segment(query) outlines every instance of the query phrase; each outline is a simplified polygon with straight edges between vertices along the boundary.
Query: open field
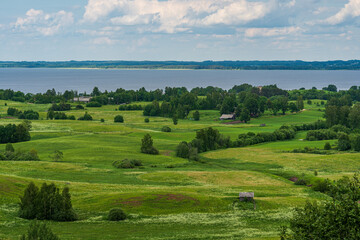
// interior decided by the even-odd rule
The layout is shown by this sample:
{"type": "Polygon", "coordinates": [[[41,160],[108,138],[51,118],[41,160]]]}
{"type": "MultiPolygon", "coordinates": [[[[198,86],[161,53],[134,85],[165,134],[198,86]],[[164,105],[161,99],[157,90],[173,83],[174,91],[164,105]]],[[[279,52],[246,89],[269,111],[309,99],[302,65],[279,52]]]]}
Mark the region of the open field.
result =
{"type": "MultiPolygon", "coordinates": [[[[311,123],[323,117],[323,107],[316,106],[316,99],[312,105],[305,105],[306,110],[299,113],[274,116],[269,113],[246,124],[226,125],[217,120],[219,116],[218,111],[200,111],[201,121],[182,120],[175,126],[170,118],[150,117],[150,123],[145,123],[141,111],[116,111],[117,106],[110,105],[99,108],[88,108],[86,111],[93,116],[94,121],[46,120],[46,112],[50,105],[39,105],[6,101],[9,106],[4,107],[5,101],[0,101],[0,115],[4,116],[8,107],[15,107],[22,110],[29,109],[39,111],[41,120],[32,121],[31,141],[13,144],[15,149],[29,150],[34,148],[39,152],[40,161],[29,162],[15,161],[0,161],[0,239],[18,239],[20,235],[26,231],[29,221],[17,217],[19,197],[28,183],[32,181],[38,185],[44,182],[54,182],[60,187],[69,186],[74,207],[79,216],[79,221],[69,223],[49,222],[50,227],[62,239],[257,239],[278,239],[279,227],[287,223],[294,207],[301,206],[307,201],[327,199],[327,196],[312,190],[306,186],[296,186],[289,178],[296,176],[304,176],[310,179],[323,178],[336,179],[344,175],[352,174],[360,170],[360,153],[339,153],[328,155],[288,153],[292,150],[308,146],[322,148],[327,141],[305,141],[306,132],[298,132],[294,140],[261,144],[243,148],[233,148],[201,153],[199,162],[190,161],[175,156],[175,149],[180,141],[191,141],[195,136],[195,131],[210,126],[235,140],[239,134],[249,132],[271,132],[285,124],[296,124],[311,123]],[[150,134],[154,141],[154,146],[159,149],[160,155],[154,156],[140,153],[141,140],[146,133],[150,134]],[[108,211],[115,207],[121,207],[131,217],[123,222],[114,223],[105,220],[108,211]],[[112,166],[113,161],[125,159],[140,159],[144,166],[133,169],[117,169],[112,166]],[[255,191],[257,210],[252,210],[252,204],[238,203],[237,199],[238,193],[247,191],[255,191]],[[54,162],[51,156],[56,149],[64,153],[64,159],[59,162],[54,162]],[[113,123],[114,116],[119,114],[123,115],[126,123],[113,123]],[[160,132],[163,125],[173,128],[171,133],[160,132]],[[318,171],[318,177],[313,176],[314,171],[318,171]],[[106,122],[99,122],[102,117],[106,122]]],[[[78,117],[83,115],[85,110],[72,110],[65,113],[78,117]]],[[[0,124],[20,123],[21,119],[3,119],[0,124]]]]}

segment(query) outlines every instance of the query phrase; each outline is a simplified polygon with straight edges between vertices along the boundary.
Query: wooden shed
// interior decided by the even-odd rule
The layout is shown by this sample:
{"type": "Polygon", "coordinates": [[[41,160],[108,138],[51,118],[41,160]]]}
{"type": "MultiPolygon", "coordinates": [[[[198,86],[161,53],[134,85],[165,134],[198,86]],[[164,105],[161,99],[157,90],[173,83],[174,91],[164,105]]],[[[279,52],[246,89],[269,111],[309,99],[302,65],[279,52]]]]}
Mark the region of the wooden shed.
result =
{"type": "Polygon", "coordinates": [[[220,118],[220,120],[234,120],[236,117],[236,115],[234,114],[223,114],[220,118]]]}
{"type": "Polygon", "coordinates": [[[239,196],[240,201],[253,201],[254,199],[254,192],[241,192],[240,191],[239,196]]]}

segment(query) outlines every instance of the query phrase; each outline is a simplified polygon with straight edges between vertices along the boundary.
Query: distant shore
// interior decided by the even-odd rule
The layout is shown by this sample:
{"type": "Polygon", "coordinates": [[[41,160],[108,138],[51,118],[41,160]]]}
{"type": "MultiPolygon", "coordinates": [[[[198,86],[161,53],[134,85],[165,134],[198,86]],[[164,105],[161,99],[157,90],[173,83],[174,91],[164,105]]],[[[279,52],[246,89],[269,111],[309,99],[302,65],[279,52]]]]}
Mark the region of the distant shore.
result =
{"type": "Polygon", "coordinates": [[[353,60],[345,61],[339,60],[337,61],[258,61],[205,61],[201,62],[187,61],[58,61],[54,62],[48,61],[24,61],[20,62],[10,61],[0,61],[0,68],[49,68],[72,69],[108,69],[131,70],[360,70],[360,60],[353,60]]]}

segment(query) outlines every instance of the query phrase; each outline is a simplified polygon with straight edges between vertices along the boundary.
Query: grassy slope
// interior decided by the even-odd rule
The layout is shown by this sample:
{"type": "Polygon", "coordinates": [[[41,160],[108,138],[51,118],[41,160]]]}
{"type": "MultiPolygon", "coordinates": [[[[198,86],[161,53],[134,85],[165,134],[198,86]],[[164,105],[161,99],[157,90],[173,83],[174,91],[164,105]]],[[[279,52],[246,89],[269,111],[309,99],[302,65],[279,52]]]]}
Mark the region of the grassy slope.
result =
{"type": "MultiPolygon", "coordinates": [[[[51,121],[45,120],[33,121],[32,142],[13,144],[16,149],[28,150],[34,148],[38,150],[41,162],[0,162],[0,238],[15,239],[24,232],[29,222],[16,217],[18,199],[28,182],[33,181],[40,185],[43,181],[54,182],[61,186],[70,186],[75,209],[79,214],[80,220],[73,223],[49,223],[56,233],[63,239],[120,239],[145,239],[197,239],[236,239],[241,236],[247,239],[276,239],[279,226],[286,223],[293,207],[302,205],[307,200],[320,200],[327,197],[312,191],[308,187],[296,186],[288,180],[288,176],[312,175],[314,170],[319,171],[319,177],[336,178],[357,171],[360,167],[359,154],[351,153],[328,155],[298,154],[286,153],[282,151],[307,146],[322,148],[325,142],[308,142],[302,140],[306,133],[298,133],[297,138],[291,141],[269,143],[243,148],[220,150],[201,154],[204,163],[191,162],[175,157],[174,151],[179,141],[189,141],[194,138],[196,130],[211,126],[234,139],[241,133],[272,131],[284,124],[297,124],[315,121],[323,116],[316,105],[307,106],[303,113],[274,116],[268,114],[247,124],[225,125],[218,121],[218,111],[201,111],[201,121],[180,120],[177,126],[172,125],[171,119],[156,117],[150,118],[150,123],[145,123],[141,111],[115,111],[116,106],[86,109],[95,118],[93,122],[71,121],[51,121]],[[140,153],[140,143],[144,133],[150,133],[154,140],[154,144],[160,151],[161,155],[153,156],[140,153]],[[118,224],[104,221],[107,211],[114,207],[122,207],[132,218],[118,224]],[[140,159],[145,167],[130,170],[113,168],[111,164],[115,160],[126,158],[140,159]],[[255,191],[257,210],[251,210],[251,204],[238,204],[236,197],[240,191],[255,191]],[[53,162],[51,155],[57,149],[64,153],[63,162],[53,162]],[[124,124],[113,124],[113,117],[118,114],[122,114],[126,120],[124,124]],[[160,132],[161,127],[167,125],[174,130],[170,133],[160,132]],[[99,122],[101,118],[105,119],[104,123],[99,122]],[[264,122],[266,127],[260,127],[264,122]]],[[[40,111],[41,118],[45,119],[46,109],[50,106],[7,102],[9,106],[40,111]]],[[[0,119],[2,124],[21,122],[16,119],[0,119]]],[[[0,114],[4,115],[7,109],[4,105],[4,101],[0,101],[0,114]]],[[[83,115],[85,110],[69,111],[76,117],[83,115]]]]}

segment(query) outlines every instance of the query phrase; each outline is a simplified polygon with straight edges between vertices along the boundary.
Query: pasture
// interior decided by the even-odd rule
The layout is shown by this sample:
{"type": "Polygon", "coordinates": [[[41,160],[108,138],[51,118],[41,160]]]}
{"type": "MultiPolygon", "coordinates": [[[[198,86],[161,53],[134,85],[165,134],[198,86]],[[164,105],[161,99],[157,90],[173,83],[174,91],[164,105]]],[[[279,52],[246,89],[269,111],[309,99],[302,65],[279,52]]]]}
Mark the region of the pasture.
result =
{"type": "MultiPolygon", "coordinates": [[[[93,121],[63,120],[46,120],[46,112],[50,105],[32,104],[7,101],[0,101],[0,115],[4,118],[8,107],[15,107],[21,110],[31,109],[40,112],[40,120],[32,120],[31,141],[13,144],[14,148],[24,150],[37,149],[41,161],[0,161],[0,239],[18,239],[26,231],[29,221],[17,217],[19,198],[28,183],[32,181],[38,185],[44,182],[54,182],[60,187],[69,186],[73,205],[79,216],[79,221],[69,223],[55,222],[47,222],[53,230],[62,239],[254,239],[262,240],[278,239],[279,227],[286,224],[292,213],[293,207],[302,206],[305,202],[326,199],[326,195],[313,191],[310,187],[294,185],[290,178],[303,176],[309,179],[324,178],[336,179],[344,175],[352,174],[360,169],[359,153],[339,153],[328,155],[297,153],[288,153],[295,148],[314,147],[323,148],[325,142],[335,143],[335,140],[328,141],[303,141],[307,132],[298,132],[294,140],[273,142],[242,148],[232,148],[202,153],[198,162],[176,157],[175,150],[180,141],[192,141],[197,130],[208,127],[216,128],[223,134],[235,140],[239,134],[250,132],[271,132],[285,124],[299,124],[315,122],[323,117],[323,106],[317,106],[316,99],[312,105],[305,105],[305,111],[274,116],[267,112],[260,118],[251,120],[249,124],[223,124],[219,119],[219,111],[200,111],[200,121],[180,120],[175,126],[170,118],[150,117],[150,123],[145,123],[142,111],[116,111],[117,106],[111,105],[83,110],[72,110],[65,113],[77,117],[83,116],[86,111],[93,117],[93,121]],[[160,151],[160,155],[148,155],[140,152],[141,140],[146,133],[150,134],[154,141],[154,146],[160,151]],[[105,218],[109,210],[115,207],[121,207],[131,217],[123,222],[109,222],[105,218]],[[133,169],[119,169],[112,166],[113,161],[125,159],[139,159],[144,165],[133,169]],[[238,202],[238,193],[247,191],[255,192],[256,210],[252,209],[252,204],[238,202]],[[65,154],[62,160],[57,162],[53,160],[52,155],[57,149],[65,154]],[[117,115],[124,115],[125,123],[114,123],[113,118],[117,115]],[[162,126],[169,126],[173,132],[161,132],[162,126]],[[314,171],[318,171],[318,176],[314,176],[314,171]]],[[[19,119],[1,118],[0,124],[21,123],[19,119]]],[[[1,152],[6,145],[0,145],[1,152]]]]}

